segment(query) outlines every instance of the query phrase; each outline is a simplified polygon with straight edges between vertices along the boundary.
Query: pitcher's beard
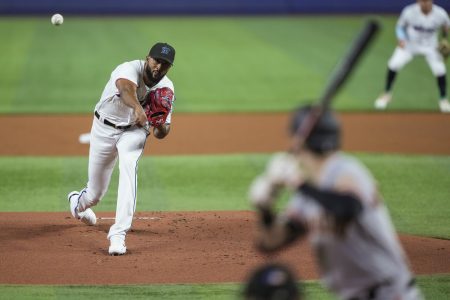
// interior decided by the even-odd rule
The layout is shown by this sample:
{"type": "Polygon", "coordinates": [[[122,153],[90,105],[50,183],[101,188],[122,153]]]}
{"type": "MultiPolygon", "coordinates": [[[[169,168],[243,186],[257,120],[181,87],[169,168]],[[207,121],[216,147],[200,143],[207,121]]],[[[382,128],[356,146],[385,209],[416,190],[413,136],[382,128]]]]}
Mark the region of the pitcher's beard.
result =
{"type": "Polygon", "coordinates": [[[154,77],[152,72],[150,68],[148,67],[146,67],[145,70],[146,76],[149,81],[154,84],[156,84],[164,77],[162,76],[154,77]]]}

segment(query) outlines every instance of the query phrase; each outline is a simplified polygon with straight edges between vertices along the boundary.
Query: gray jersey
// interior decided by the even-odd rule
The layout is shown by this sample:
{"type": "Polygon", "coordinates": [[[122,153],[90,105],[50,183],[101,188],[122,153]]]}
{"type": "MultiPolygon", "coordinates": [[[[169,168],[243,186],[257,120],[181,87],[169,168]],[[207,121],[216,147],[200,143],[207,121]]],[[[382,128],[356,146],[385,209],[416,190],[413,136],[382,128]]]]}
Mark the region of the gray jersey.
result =
{"type": "Polygon", "coordinates": [[[332,188],[339,177],[351,178],[357,188],[356,193],[362,202],[363,210],[355,222],[351,223],[344,234],[340,233],[330,218],[326,218],[324,210],[317,203],[300,194],[295,195],[290,201],[287,212],[290,218],[297,218],[306,221],[310,230],[310,238],[317,257],[322,279],[325,285],[344,299],[358,296],[367,289],[376,285],[388,281],[397,286],[406,287],[411,276],[403,251],[400,245],[386,209],[379,199],[375,182],[367,169],[357,161],[341,153],[337,153],[326,162],[320,175],[319,187],[326,189],[332,188]]]}

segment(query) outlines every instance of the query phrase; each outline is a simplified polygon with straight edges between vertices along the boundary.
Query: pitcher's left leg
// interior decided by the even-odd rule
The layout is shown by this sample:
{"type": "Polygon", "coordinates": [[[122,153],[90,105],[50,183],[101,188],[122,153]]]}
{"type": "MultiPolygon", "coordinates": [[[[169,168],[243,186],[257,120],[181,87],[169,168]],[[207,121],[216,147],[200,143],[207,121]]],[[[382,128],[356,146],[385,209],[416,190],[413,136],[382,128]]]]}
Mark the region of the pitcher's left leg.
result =
{"type": "Polygon", "coordinates": [[[127,232],[131,226],[136,205],[137,193],[137,180],[138,162],[144,150],[146,138],[146,134],[143,129],[134,127],[123,133],[117,144],[119,160],[119,181],[115,223],[111,227],[108,235],[111,245],[109,251],[110,255],[120,255],[126,253],[125,238],[127,232]]]}

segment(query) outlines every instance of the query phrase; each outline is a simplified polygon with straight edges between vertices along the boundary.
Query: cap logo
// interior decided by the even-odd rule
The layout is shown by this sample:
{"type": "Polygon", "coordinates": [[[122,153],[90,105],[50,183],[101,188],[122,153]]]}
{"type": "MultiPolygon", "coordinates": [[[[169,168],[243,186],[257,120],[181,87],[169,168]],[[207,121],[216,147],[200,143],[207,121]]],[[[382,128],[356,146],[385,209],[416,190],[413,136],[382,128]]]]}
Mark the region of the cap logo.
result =
{"type": "Polygon", "coordinates": [[[165,55],[169,54],[170,50],[171,49],[165,46],[163,48],[162,46],[161,53],[162,54],[167,54],[165,55]]]}

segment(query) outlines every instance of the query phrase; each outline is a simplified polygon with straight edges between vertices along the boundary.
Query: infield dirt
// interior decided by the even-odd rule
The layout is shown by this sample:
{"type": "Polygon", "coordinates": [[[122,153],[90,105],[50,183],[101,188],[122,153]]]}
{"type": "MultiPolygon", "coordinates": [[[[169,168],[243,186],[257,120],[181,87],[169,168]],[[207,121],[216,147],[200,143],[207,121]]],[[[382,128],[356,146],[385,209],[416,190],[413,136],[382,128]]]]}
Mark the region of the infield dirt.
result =
{"type": "MultiPolygon", "coordinates": [[[[229,153],[264,153],[286,150],[288,145],[287,131],[289,115],[285,113],[261,113],[241,114],[174,114],[171,132],[165,140],[157,140],[151,137],[145,149],[145,154],[152,155],[202,154],[229,153]]],[[[435,154],[446,155],[450,154],[450,115],[435,113],[345,113],[340,115],[343,129],[343,150],[354,151],[419,154],[435,154]]],[[[0,117],[0,139],[2,143],[0,155],[42,155],[46,156],[63,155],[87,155],[89,146],[78,142],[80,134],[89,132],[93,116],[85,115],[6,115],[0,117]]]]}

